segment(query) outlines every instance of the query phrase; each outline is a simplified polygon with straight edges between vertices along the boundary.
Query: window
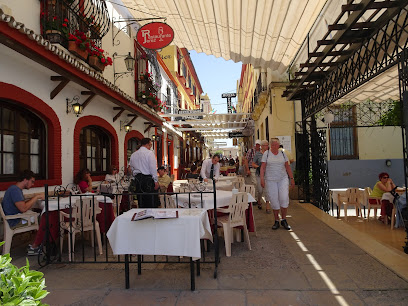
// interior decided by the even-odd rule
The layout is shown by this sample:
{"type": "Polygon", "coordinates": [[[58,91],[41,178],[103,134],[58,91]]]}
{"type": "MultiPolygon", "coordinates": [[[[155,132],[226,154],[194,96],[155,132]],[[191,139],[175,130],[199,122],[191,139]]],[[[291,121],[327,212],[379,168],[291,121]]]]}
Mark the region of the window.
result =
{"type": "Polygon", "coordinates": [[[171,91],[170,87],[167,86],[166,91],[166,105],[167,109],[166,109],[165,113],[173,113],[173,111],[171,99],[171,91]]]}
{"type": "Polygon", "coordinates": [[[5,101],[1,101],[0,112],[0,134],[1,138],[0,145],[0,181],[9,181],[16,180],[20,172],[24,170],[29,169],[35,173],[38,179],[46,179],[46,137],[45,126],[42,120],[34,114],[27,110],[19,107],[16,105],[5,101]]]}
{"type": "Polygon", "coordinates": [[[88,168],[92,175],[101,175],[105,174],[110,164],[111,159],[110,154],[110,139],[107,133],[97,126],[87,126],[81,130],[80,137],[80,169],[88,168]]]}
{"type": "Polygon", "coordinates": [[[128,140],[127,147],[127,160],[128,162],[130,158],[133,153],[139,149],[141,145],[140,143],[140,139],[136,138],[133,137],[128,140]]]}
{"type": "Polygon", "coordinates": [[[191,85],[192,81],[191,83],[191,78],[189,75],[188,80],[188,87],[191,88],[192,88],[192,83],[191,85]]]}
{"type": "Polygon", "coordinates": [[[342,109],[335,113],[335,117],[333,121],[330,126],[330,151],[332,160],[347,159],[358,159],[357,140],[357,133],[355,125],[356,121],[356,111],[354,106],[347,109],[342,109]]]}
{"type": "Polygon", "coordinates": [[[196,96],[196,86],[193,85],[193,95],[196,96]]]}
{"type": "Polygon", "coordinates": [[[183,76],[186,78],[187,78],[187,69],[184,63],[182,65],[183,76]]]}

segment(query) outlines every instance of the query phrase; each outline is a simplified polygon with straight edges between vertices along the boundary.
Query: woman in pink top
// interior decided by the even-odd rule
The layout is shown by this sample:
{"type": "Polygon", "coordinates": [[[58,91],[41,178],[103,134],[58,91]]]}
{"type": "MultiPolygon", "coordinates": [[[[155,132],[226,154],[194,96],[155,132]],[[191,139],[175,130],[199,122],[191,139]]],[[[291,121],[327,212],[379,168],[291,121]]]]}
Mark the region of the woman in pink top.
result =
{"type": "Polygon", "coordinates": [[[78,185],[81,191],[81,193],[92,192],[92,181],[90,173],[91,172],[87,169],[81,169],[76,175],[74,181],[74,183],[78,185]]]}

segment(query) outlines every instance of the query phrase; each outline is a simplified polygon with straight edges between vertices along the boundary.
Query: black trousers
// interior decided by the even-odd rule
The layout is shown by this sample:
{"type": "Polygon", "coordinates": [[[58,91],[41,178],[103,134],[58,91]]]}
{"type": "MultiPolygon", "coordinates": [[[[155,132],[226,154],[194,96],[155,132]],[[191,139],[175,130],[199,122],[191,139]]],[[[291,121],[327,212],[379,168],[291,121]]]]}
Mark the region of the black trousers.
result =
{"type": "Polygon", "coordinates": [[[155,183],[151,175],[145,175],[140,173],[135,176],[131,182],[132,187],[131,191],[137,194],[138,204],[138,208],[155,208],[159,207],[160,203],[158,195],[158,190],[154,190],[155,183]],[[143,193],[148,193],[150,194],[143,195],[143,193]]]}

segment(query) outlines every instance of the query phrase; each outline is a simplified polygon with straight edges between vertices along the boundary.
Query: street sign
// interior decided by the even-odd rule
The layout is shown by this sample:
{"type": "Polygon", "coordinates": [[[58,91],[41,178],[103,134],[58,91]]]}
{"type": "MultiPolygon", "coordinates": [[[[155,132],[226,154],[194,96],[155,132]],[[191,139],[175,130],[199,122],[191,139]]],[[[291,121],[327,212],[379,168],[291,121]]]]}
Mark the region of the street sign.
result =
{"type": "Polygon", "coordinates": [[[231,100],[232,97],[236,97],[236,93],[223,93],[222,96],[222,98],[226,98],[227,100],[227,107],[228,113],[232,113],[232,109],[231,100]]]}
{"type": "Polygon", "coordinates": [[[246,137],[241,133],[243,132],[231,132],[227,135],[229,135],[229,138],[244,137],[246,137]]]}

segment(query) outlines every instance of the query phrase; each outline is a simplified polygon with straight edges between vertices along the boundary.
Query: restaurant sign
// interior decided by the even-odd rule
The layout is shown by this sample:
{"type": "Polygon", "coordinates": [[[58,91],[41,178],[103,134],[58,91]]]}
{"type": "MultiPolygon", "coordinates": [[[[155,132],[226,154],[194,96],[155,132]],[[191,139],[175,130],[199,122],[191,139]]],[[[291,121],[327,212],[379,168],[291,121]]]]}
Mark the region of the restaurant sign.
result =
{"type": "Polygon", "coordinates": [[[242,132],[231,132],[227,135],[229,135],[229,138],[244,137],[245,137],[242,132]]]}
{"type": "Polygon", "coordinates": [[[165,47],[173,41],[174,37],[174,32],[172,28],[167,24],[160,22],[153,22],[143,26],[138,30],[136,38],[140,45],[148,49],[160,49],[165,47]]]}

